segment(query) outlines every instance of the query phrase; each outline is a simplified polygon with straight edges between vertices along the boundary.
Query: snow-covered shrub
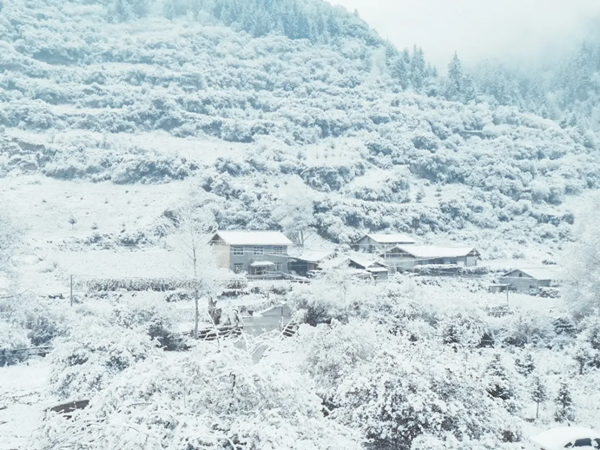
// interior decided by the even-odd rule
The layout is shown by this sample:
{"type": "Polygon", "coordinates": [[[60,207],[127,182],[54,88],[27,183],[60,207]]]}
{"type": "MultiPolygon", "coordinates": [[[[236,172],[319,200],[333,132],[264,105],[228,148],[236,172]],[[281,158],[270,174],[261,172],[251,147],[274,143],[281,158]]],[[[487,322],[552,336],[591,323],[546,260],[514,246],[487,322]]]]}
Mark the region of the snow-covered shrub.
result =
{"type": "Polygon", "coordinates": [[[296,313],[299,320],[304,323],[315,326],[321,323],[330,323],[334,319],[338,321],[347,322],[348,318],[348,313],[347,306],[349,301],[349,292],[352,288],[352,281],[345,279],[342,274],[338,280],[333,279],[337,274],[331,275],[333,276],[318,280],[308,285],[299,286],[298,288],[291,291],[287,296],[287,301],[296,313]],[[333,282],[337,289],[330,289],[333,282]]]}
{"type": "Polygon", "coordinates": [[[180,344],[180,337],[176,331],[175,322],[172,311],[164,301],[160,300],[156,300],[140,297],[120,302],[113,308],[111,323],[136,331],[145,332],[151,339],[156,340],[160,347],[170,350],[175,350],[179,348],[180,344]]]}
{"type": "Polygon", "coordinates": [[[116,326],[100,323],[96,320],[83,320],[79,325],[73,328],[68,336],[56,340],[53,351],[49,355],[51,366],[49,381],[52,391],[62,398],[87,397],[105,388],[115,375],[138,362],[148,358],[152,353],[155,346],[150,337],[146,334],[116,326]]]}
{"type": "Polygon", "coordinates": [[[219,349],[207,343],[183,356],[177,364],[164,358],[144,362],[128,369],[110,383],[103,392],[92,398],[89,406],[67,422],[61,417],[50,417],[37,436],[38,447],[45,450],[56,448],[57,443],[93,448],[140,448],[205,450],[230,449],[360,450],[359,437],[347,428],[323,416],[320,397],[311,392],[311,381],[297,373],[277,367],[253,364],[249,355],[232,346],[219,349]],[[83,425],[102,421],[102,426],[95,427],[83,425]]]}
{"type": "Polygon", "coordinates": [[[486,330],[485,324],[474,315],[458,311],[460,312],[451,313],[443,316],[442,320],[438,323],[437,330],[439,336],[443,344],[453,347],[468,347],[473,348],[481,345],[482,340],[486,330]]]}
{"type": "MultiPolygon", "coordinates": [[[[323,326],[315,328],[301,327],[298,333],[298,346],[300,350],[300,368],[311,376],[316,385],[316,391],[325,401],[328,405],[332,407],[333,397],[341,382],[362,364],[371,360],[379,350],[386,338],[378,336],[376,325],[365,323],[352,323],[345,325],[337,323],[329,327],[323,326]]],[[[273,361],[277,360],[276,354],[273,361]]]]}
{"type": "Polygon", "coordinates": [[[26,330],[10,322],[2,320],[0,323],[0,367],[15,364],[24,360],[28,357],[26,352],[16,352],[10,351],[16,349],[24,349],[30,347],[30,342],[28,338],[26,330]]]}
{"type": "Polygon", "coordinates": [[[28,329],[28,336],[33,346],[39,346],[46,345],[56,338],[65,335],[68,330],[68,320],[66,315],[56,307],[50,307],[47,305],[38,305],[32,308],[28,309],[24,312],[23,326],[28,329]]]}
{"type": "Polygon", "coordinates": [[[523,314],[518,314],[513,316],[508,316],[504,322],[502,329],[495,331],[505,345],[520,347],[528,345],[537,345],[541,346],[550,345],[556,336],[552,322],[550,318],[546,316],[535,316],[523,314]]]}
{"type": "Polygon", "coordinates": [[[366,169],[365,164],[361,161],[352,161],[345,165],[335,165],[313,166],[306,169],[300,175],[307,185],[317,190],[326,192],[337,191],[356,177],[364,174],[366,169]]]}
{"type": "Polygon", "coordinates": [[[517,423],[503,407],[491,398],[480,381],[476,367],[442,346],[410,343],[382,349],[373,360],[356,370],[345,379],[338,390],[335,400],[340,406],[332,415],[344,424],[362,430],[368,443],[366,448],[381,449],[410,448],[417,438],[424,435],[435,436],[441,439],[449,435],[460,441],[477,440],[484,443],[484,448],[497,448],[500,443],[508,439],[519,440],[520,432],[517,423]]]}

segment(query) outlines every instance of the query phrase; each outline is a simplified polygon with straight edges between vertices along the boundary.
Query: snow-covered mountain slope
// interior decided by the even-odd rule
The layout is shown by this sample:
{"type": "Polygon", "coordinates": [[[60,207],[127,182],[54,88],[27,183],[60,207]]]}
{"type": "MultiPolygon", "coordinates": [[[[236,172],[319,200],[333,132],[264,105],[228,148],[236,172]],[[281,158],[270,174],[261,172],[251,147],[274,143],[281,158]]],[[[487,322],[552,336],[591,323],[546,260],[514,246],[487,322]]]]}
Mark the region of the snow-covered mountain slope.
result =
{"type": "MultiPolygon", "coordinates": [[[[234,23],[229,28],[207,14],[171,14],[156,2],[145,17],[114,18],[115,2],[74,2],[38,0],[5,3],[0,15],[0,169],[3,191],[10,186],[9,203],[33,204],[41,198],[57,196],[56,182],[67,195],[98,191],[111,184],[124,185],[119,190],[131,192],[131,200],[108,221],[104,206],[84,200],[63,203],[64,229],[77,228],[79,243],[98,232],[119,236],[125,223],[128,231],[152,234],[152,225],[165,209],[176,208],[191,179],[201,188],[204,203],[210,202],[222,228],[279,228],[280,222],[273,211],[291,201],[290,186],[312,204],[314,217],[308,222],[324,239],[346,244],[365,231],[398,230],[432,241],[455,240],[477,244],[489,258],[518,256],[532,248],[551,251],[569,236],[574,214],[568,209],[569,197],[599,185],[599,158],[586,143],[585,132],[577,128],[562,128],[552,121],[518,111],[516,107],[471,103],[466,105],[404,90],[391,74],[386,55],[390,47],[357,21],[326,39],[291,39],[281,34],[247,33],[234,23]],[[67,221],[70,215],[87,218],[70,227],[67,221]],[[146,208],[150,196],[156,207],[146,208]]],[[[37,213],[24,207],[15,212],[32,226],[58,220],[55,210],[41,206],[37,213]]],[[[39,240],[51,238],[54,232],[47,226],[39,240]]]]}

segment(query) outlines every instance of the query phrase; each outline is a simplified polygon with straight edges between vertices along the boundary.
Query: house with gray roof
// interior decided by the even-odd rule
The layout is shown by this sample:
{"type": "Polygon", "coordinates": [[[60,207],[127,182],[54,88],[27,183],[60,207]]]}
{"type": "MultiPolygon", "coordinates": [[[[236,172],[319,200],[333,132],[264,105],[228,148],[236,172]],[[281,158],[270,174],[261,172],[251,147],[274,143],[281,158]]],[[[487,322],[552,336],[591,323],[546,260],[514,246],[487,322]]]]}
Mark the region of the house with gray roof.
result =
{"type": "Polygon", "coordinates": [[[473,247],[464,246],[460,247],[429,245],[396,245],[377,254],[385,263],[389,267],[396,269],[412,269],[416,266],[421,265],[457,265],[465,267],[469,267],[476,266],[480,258],[479,252],[473,247]]]}
{"type": "Polygon", "coordinates": [[[554,287],[558,285],[563,277],[561,271],[555,267],[549,268],[525,268],[512,270],[504,275],[500,280],[501,283],[508,285],[511,290],[515,290],[519,292],[528,292],[532,290],[538,290],[543,287],[554,287]]]}
{"type": "Polygon", "coordinates": [[[385,234],[371,233],[364,236],[353,244],[354,250],[372,253],[392,247],[396,245],[408,245],[415,244],[415,240],[408,236],[401,234],[385,234]]]}

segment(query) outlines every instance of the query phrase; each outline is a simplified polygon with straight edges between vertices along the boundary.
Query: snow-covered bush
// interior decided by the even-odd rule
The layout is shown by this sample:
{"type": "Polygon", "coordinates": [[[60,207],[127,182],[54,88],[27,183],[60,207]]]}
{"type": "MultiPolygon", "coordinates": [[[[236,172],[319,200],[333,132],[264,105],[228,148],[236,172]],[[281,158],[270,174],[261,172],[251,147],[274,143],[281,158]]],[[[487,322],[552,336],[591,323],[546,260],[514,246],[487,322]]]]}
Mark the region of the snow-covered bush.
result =
{"type": "Polygon", "coordinates": [[[177,365],[164,358],[143,362],[126,370],[90,401],[89,406],[67,422],[61,417],[50,417],[36,438],[39,448],[47,450],[56,447],[57,443],[93,448],[119,448],[186,449],[190,450],[231,448],[235,449],[360,450],[360,437],[345,427],[323,416],[320,398],[311,392],[311,381],[297,373],[261,364],[254,365],[249,355],[231,346],[220,349],[206,343],[182,357],[177,365]],[[83,424],[102,422],[100,428],[83,424]]]}
{"type": "Polygon", "coordinates": [[[367,448],[378,449],[410,448],[419,436],[435,436],[440,439],[450,435],[459,441],[477,440],[483,443],[484,448],[496,448],[503,441],[520,439],[520,431],[517,421],[500,405],[491,398],[479,379],[476,367],[472,363],[441,346],[434,346],[426,344],[401,344],[381,350],[373,360],[356,370],[342,382],[335,399],[340,406],[332,415],[346,425],[362,430],[368,441],[367,448]]]}
{"type": "Polygon", "coordinates": [[[28,329],[28,336],[33,346],[37,346],[46,345],[52,342],[56,338],[65,335],[68,331],[68,322],[67,315],[55,307],[50,307],[47,305],[38,305],[30,309],[27,309],[24,313],[23,325],[28,329]]]}
{"type": "Polygon", "coordinates": [[[534,316],[521,313],[509,317],[506,321],[503,321],[503,328],[500,330],[494,330],[499,339],[506,345],[510,346],[523,347],[527,345],[535,345],[544,346],[551,345],[556,336],[553,324],[551,318],[544,316],[534,316]]]}
{"type": "Polygon", "coordinates": [[[28,356],[26,352],[16,352],[10,351],[16,349],[27,349],[31,344],[28,338],[26,330],[12,323],[2,320],[0,323],[0,367],[15,364],[26,359],[28,356]]]}
{"type": "MultiPolygon", "coordinates": [[[[300,369],[311,376],[316,386],[316,391],[324,400],[328,406],[333,407],[334,396],[341,382],[360,366],[373,359],[383,343],[385,343],[385,337],[378,336],[377,327],[368,323],[351,323],[347,325],[336,323],[331,326],[320,326],[316,328],[302,327],[298,333],[298,345],[301,355],[300,369]]],[[[278,360],[275,354],[273,362],[278,360]]]]}
{"type": "Polygon", "coordinates": [[[137,331],[130,330],[100,322],[97,318],[80,321],[82,322],[73,328],[68,336],[56,340],[53,351],[49,355],[51,367],[49,380],[52,392],[63,398],[88,397],[104,389],[113,377],[127,368],[151,356],[155,348],[155,344],[148,335],[137,331]]]}
{"type": "Polygon", "coordinates": [[[437,331],[443,344],[453,347],[468,347],[473,348],[481,345],[482,339],[486,331],[486,327],[484,323],[473,314],[458,311],[444,316],[438,324],[437,331]]]}
{"type": "Polygon", "coordinates": [[[356,291],[352,288],[360,289],[359,284],[349,279],[343,271],[331,273],[327,278],[319,279],[308,285],[299,286],[298,288],[291,291],[287,296],[287,301],[296,313],[299,321],[315,326],[321,323],[330,323],[334,319],[338,321],[347,322],[348,318],[348,306],[351,301],[351,290],[355,295],[356,291]],[[332,290],[332,285],[337,287],[332,290]]]}
{"type": "Polygon", "coordinates": [[[136,331],[146,333],[151,339],[156,340],[159,346],[168,350],[177,350],[181,344],[180,337],[176,331],[175,322],[171,308],[162,300],[157,300],[140,297],[117,303],[113,309],[111,323],[136,331]]]}

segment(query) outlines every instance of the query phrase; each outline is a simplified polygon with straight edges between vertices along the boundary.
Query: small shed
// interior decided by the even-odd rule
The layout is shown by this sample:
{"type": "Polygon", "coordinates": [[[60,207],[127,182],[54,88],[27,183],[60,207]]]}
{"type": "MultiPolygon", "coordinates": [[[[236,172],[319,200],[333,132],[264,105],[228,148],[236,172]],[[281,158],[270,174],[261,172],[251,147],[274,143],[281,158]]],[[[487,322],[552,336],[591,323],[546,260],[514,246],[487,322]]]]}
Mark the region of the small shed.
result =
{"type": "Polygon", "coordinates": [[[294,272],[298,275],[303,276],[309,275],[309,272],[321,270],[321,263],[332,258],[336,254],[333,252],[304,252],[298,256],[294,256],[290,258],[290,271],[294,272]]]}
{"type": "Polygon", "coordinates": [[[371,275],[374,279],[379,280],[383,280],[388,278],[389,271],[388,267],[384,264],[377,261],[368,261],[360,259],[354,258],[348,258],[349,267],[362,270],[371,275]]]}
{"type": "Polygon", "coordinates": [[[498,283],[497,284],[493,284],[488,286],[488,292],[493,293],[501,293],[506,291],[510,289],[510,284],[506,284],[498,283]]]}
{"type": "Polygon", "coordinates": [[[524,268],[522,269],[516,269],[507,273],[500,279],[500,283],[510,285],[510,288],[519,292],[527,292],[531,290],[537,290],[543,287],[550,287],[557,286],[561,278],[560,271],[554,268],[524,268]]]}

